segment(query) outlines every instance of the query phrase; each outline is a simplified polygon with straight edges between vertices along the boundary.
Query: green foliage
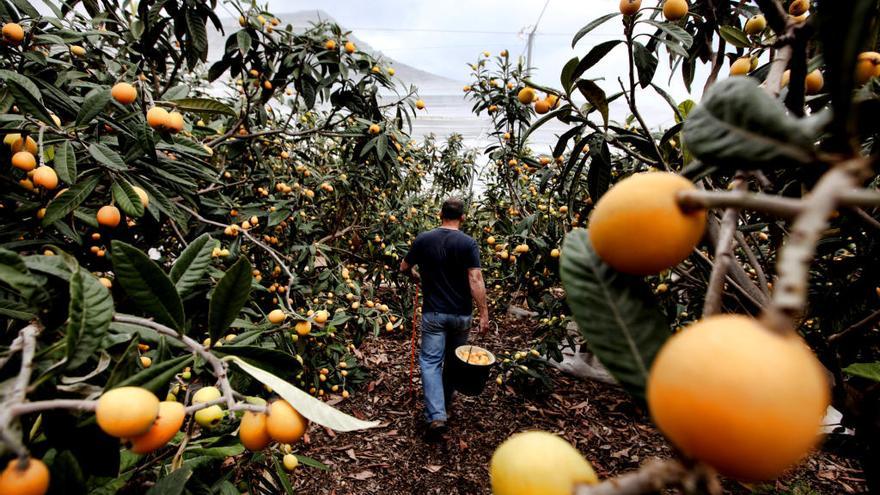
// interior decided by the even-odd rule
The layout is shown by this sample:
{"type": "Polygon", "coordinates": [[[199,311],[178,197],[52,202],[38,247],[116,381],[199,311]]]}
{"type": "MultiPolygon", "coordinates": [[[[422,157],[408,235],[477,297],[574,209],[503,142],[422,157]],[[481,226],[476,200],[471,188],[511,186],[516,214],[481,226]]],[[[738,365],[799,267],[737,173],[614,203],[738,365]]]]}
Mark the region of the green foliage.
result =
{"type": "Polygon", "coordinates": [[[809,166],[816,162],[815,138],[804,124],[786,114],[783,104],[763,91],[753,79],[735,77],[716,83],[705,96],[702,103],[689,113],[683,131],[689,150],[708,165],[722,167],[731,170],[747,168],[788,168],[809,166]]]}
{"type": "Polygon", "coordinates": [[[118,281],[139,310],[155,318],[160,322],[178,330],[182,332],[184,325],[184,316],[182,302],[172,282],[157,264],[150,260],[148,256],[136,248],[120,241],[113,241],[112,247],[113,257],[113,267],[118,281]]]}
{"type": "Polygon", "coordinates": [[[590,348],[613,375],[630,393],[643,398],[649,370],[655,356],[670,334],[665,317],[657,309],[649,287],[642,280],[616,272],[602,261],[594,251],[585,230],[575,230],[566,235],[561,265],[561,273],[569,304],[579,328],[590,348]]]}
{"type": "MultiPolygon", "coordinates": [[[[475,175],[475,152],[464,148],[461,136],[415,142],[408,137],[418,93],[389,76],[386,62],[364,51],[346,52],[342,47],[350,33],[324,21],[304,29],[281,25],[277,17],[248,3],[226,3],[244,17],[242,28],[227,32],[221,59],[207,66],[207,22],[219,27],[215,1],[143,1],[130,5],[125,2],[46,3],[50,13],[41,16],[24,2],[1,3],[5,18],[20,20],[27,36],[21,45],[0,45],[0,135],[19,134],[38,143],[37,161],[56,170],[60,183],[55,191],[34,188],[25,171],[10,167],[11,147],[0,147],[0,324],[7,330],[0,344],[7,346],[29,319],[42,324],[31,399],[58,397],[83,400],[109,388],[134,385],[184,401],[187,387],[215,383],[213,369],[178,340],[141,325],[117,320],[126,313],[142,315],[200,342],[211,337],[210,352],[272,377],[273,384],[293,382],[307,397],[348,394],[370,376],[357,357],[357,346],[369,335],[400,327],[410,296],[397,291],[396,265],[414,234],[432,225],[439,198],[453,189],[469,196],[475,175]],[[145,114],[154,105],[182,114],[182,131],[148,127],[145,114]],[[295,335],[292,324],[327,309],[331,319],[305,336],[295,335]],[[128,106],[112,99],[109,89],[119,81],[133,84],[137,100],[128,106]],[[96,211],[111,203],[120,209],[123,220],[114,228],[98,225],[96,211]],[[286,325],[271,326],[263,315],[278,308],[289,315],[286,325]],[[328,38],[337,41],[337,51],[323,47],[328,38]],[[70,51],[72,44],[84,48],[82,57],[70,51]],[[367,132],[372,123],[381,127],[378,135],[367,132]]],[[[227,490],[240,471],[218,481],[212,468],[228,456],[241,456],[243,450],[225,426],[190,440],[181,455],[182,469],[163,456],[123,457],[126,468],[106,462],[104,472],[81,459],[45,457],[51,468],[77,474],[77,485],[96,493],[113,493],[161,480],[151,490],[163,494],[210,487],[227,490]]],[[[237,392],[269,397],[262,382],[234,365],[229,372],[237,392]]],[[[91,424],[91,434],[103,439],[87,412],[57,411],[51,419],[68,425],[91,424]]],[[[62,436],[44,437],[36,424],[33,451],[53,452],[62,436]]],[[[95,457],[120,459],[118,441],[99,453],[95,457]]],[[[1,380],[13,377],[15,360],[0,369],[1,380]]],[[[327,468],[314,459],[305,466],[327,468]]]]}
{"type": "Polygon", "coordinates": [[[98,279],[81,268],[77,268],[70,279],[70,304],[68,312],[68,324],[66,329],[67,365],[68,369],[76,369],[90,359],[96,350],[100,348],[101,342],[108,330],[113,314],[113,301],[110,293],[101,283],[98,279]]]}

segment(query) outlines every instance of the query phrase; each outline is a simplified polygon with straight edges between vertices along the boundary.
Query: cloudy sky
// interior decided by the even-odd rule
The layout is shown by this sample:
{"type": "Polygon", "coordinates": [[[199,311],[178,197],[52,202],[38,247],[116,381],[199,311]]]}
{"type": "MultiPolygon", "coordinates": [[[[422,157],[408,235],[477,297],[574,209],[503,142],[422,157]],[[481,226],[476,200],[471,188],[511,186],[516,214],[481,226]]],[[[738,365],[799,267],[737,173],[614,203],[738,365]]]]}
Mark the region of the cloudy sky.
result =
{"type": "MultiPolygon", "coordinates": [[[[320,8],[345,27],[353,30],[356,36],[396,60],[458,81],[467,81],[469,70],[465,63],[475,60],[483,49],[495,54],[506,48],[513,55],[524,54],[527,37],[520,32],[533,29],[546,0],[445,0],[441,1],[373,0],[366,2],[359,0],[269,0],[270,11],[277,14],[320,8]]],[[[604,14],[617,11],[619,0],[550,0],[538,26],[532,55],[536,81],[558,87],[561,68],[573,55],[584,56],[595,44],[623,36],[620,18],[613,19],[587,36],[572,51],[571,42],[573,34],[590,21],[604,14]]],[[[617,79],[625,74],[625,48],[620,46],[587,74],[591,78],[602,77],[600,84],[608,93],[618,90],[617,79]]],[[[673,115],[665,103],[648,90],[642,99],[652,125],[669,124],[673,115]]],[[[698,101],[700,94],[688,94],[677,73],[668,87],[677,101],[692,98],[698,101]]],[[[669,77],[668,61],[661,57],[660,67],[654,81],[666,87],[669,77]]],[[[694,84],[694,90],[700,91],[702,84],[694,84]]],[[[646,0],[644,6],[650,5],[654,0],[646,0]]]]}

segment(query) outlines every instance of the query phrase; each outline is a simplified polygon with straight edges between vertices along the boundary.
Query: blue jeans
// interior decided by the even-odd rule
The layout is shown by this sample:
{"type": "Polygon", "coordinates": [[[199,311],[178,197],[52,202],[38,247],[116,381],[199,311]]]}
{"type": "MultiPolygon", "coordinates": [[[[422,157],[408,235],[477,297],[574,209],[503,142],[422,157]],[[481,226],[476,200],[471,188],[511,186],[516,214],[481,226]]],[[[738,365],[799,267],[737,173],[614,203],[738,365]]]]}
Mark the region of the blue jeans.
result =
{"type": "Polygon", "coordinates": [[[452,356],[456,347],[467,343],[472,320],[471,316],[429,312],[423,314],[421,322],[421,347],[419,360],[422,376],[427,421],[442,420],[447,420],[447,406],[450,405],[453,392],[452,388],[446,384],[445,368],[444,363],[446,356],[452,356]]]}

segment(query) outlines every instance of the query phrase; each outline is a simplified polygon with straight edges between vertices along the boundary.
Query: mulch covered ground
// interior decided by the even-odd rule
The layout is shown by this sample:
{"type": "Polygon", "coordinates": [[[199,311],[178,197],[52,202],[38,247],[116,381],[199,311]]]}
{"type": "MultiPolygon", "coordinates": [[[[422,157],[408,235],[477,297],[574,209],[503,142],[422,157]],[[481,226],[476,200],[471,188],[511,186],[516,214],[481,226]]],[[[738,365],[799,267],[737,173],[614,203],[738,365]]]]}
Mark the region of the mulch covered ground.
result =
{"type": "MultiPolygon", "coordinates": [[[[601,478],[632,470],[650,458],[671,456],[671,449],[651,423],[645,412],[617,388],[599,383],[579,381],[551,370],[556,385],[552,394],[539,398],[528,398],[492,381],[480,397],[457,396],[450,422],[451,429],[443,442],[431,443],[424,441],[420,398],[410,399],[407,386],[410,346],[409,339],[384,337],[372,340],[361,348],[373,376],[370,385],[336,407],[363,418],[381,420],[381,427],[363,432],[336,434],[324,429],[312,429],[308,445],[302,445],[299,451],[328,465],[330,472],[309,468],[299,468],[293,476],[294,487],[301,494],[489,494],[488,464],[494,449],[512,433],[532,429],[547,430],[564,436],[588,458],[601,478]]],[[[820,452],[807,461],[795,472],[773,485],[752,488],[735,482],[725,482],[725,490],[733,493],[790,493],[800,495],[815,493],[865,493],[862,471],[855,460],[827,452],[820,452]]],[[[527,345],[530,322],[508,318],[499,325],[502,331],[483,340],[490,349],[520,349],[527,345]]]]}

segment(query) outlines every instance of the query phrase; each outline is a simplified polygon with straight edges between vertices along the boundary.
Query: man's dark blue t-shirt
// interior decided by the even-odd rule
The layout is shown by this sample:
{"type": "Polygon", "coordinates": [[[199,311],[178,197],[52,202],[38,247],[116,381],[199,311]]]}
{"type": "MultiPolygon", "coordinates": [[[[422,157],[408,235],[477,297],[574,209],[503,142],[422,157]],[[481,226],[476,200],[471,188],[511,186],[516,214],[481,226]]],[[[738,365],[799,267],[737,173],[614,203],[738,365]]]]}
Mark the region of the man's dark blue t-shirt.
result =
{"type": "Polygon", "coordinates": [[[418,265],[424,293],[423,311],[462,315],[471,315],[473,310],[467,269],[480,268],[479,249],[474,239],[458,230],[440,227],[418,235],[404,259],[410,265],[418,265]]]}

